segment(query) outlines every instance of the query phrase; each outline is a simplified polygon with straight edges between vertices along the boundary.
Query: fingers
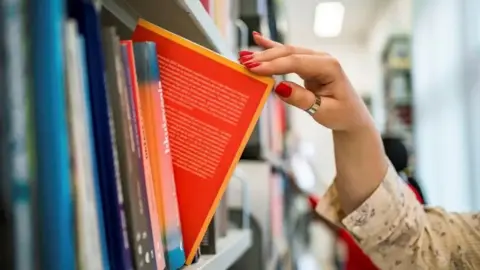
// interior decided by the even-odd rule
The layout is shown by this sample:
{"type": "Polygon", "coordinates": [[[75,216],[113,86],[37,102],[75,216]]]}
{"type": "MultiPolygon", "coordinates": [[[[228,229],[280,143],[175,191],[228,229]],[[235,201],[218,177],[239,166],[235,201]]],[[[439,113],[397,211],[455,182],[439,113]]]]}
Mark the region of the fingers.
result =
{"type": "Polygon", "coordinates": [[[254,62],[264,62],[273,60],[279,58],[284,57],[295,54],[303,54],[312,55],[316,54],[315,51],[309,49],[292,46],[286,45],[276,47],[272,48],[262,51],[254,53],[249,61],[254,62]]]}
{"type": "Polygon", "coordinates": [[[321,84],[327,84],[333,81],[337,73],[339,66],[335,59],[329,56],[298,54],[293,54],[288,56],[274,59],[270,61],[258,62],[249,62],[244,64],[248,69],[257,74],[267,76],[288,74],[291,73],[295,73],[304,79],[314,78],[321,84]]]}
{"type": "Polygon", "coordinates": [[[293,54],[322,54],[309,49],[287,45],[282,44],[271,40],[267,38],[256,32],[253,33],[255,43],[266,50],[258,52],[253,53],[249,53],[244,51],[241,55],[240,62],[244,63],[249,62],[257,62],[268,61],[272,60],[276,58],[284,57],[293,54]]]}
{"type": "Polygon", "coordinates": [[[263,36],[259,33],[257,32],[253,32],[253,38],[256,44],[264,49],[267,49],[279,46],[282,46],[282,44],[271,40],[263,36]]]}
{"type": "Polygon", "coordinates": [[[315,78],[317,82],[320,77],[322,84],[327,83],[333,79],[332,76],[339,65],[337,61],[329,55],[323,52],[317,52],[309,49],[281,44],[273,41],[257,33],[253,33],[254,39],[257,44],[266,50],[259,52],[241,51],[239,60],[242,64],[253,72],[263,76],[281,75],[291,73],[296,73],[304,79],[315,78]]]}

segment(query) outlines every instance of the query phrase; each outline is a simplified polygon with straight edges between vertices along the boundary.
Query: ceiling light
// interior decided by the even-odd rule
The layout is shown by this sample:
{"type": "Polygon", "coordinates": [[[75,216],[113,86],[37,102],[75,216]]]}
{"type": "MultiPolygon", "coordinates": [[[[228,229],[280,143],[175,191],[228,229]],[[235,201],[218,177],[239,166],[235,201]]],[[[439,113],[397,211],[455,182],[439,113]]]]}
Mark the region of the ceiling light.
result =
{"type": "Polygon", "coordinates": [[[334,37],[338,36],[341,32],[344,18],[345,8],[343,4],[339,2],[321,2],[316,6],[315,15],[314,28],[314,32],[317,36],[322,37],[334,37]]]}

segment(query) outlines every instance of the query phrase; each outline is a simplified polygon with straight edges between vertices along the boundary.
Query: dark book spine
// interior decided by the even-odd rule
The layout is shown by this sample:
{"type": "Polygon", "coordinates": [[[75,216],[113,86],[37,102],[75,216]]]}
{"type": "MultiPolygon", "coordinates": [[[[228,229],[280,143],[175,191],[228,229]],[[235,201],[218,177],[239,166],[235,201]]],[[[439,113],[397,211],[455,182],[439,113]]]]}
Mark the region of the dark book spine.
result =
{"type": "Polygon", "coordinates": [[[106,60],[109,104],[110,104],[113,118],[113,125],[116,132],[115,137],[116,141],[115,145],[118,155],[118,178],[121,180],[119,184],[122,188],[119,192],[123,194],[125,201],[127,236],[132,250],[131,255],[134,261],[135,269],[156,269],[156,267],[153,249],[153,239],[148,236],[146,227],[148,220],[141,214],[137,203],[139,199],[138,196],[136,183],[139,177],[138,164],[136,160],[135,145],[129,129],[130,124],[129,107],[126,98],[126,88],[120,50],[120,42],[113,27],[105,29],[104,38],[104,45],[106,48],[106,60]]]}
{"type": "Polygon", "coordinates": [[[200,250],[201,254],[211,255],[216,254],[216,220],[217,219],[213,218],[210,223],[206,232],[201,242],[200,246],[200,250]]]}
{"type": "Polygon", "coordinates": [[[80,33],[85,39],[85,59],[88,81],[91,118],[93,142],[99,187],[103,217],[104,215],[105,239],[107,244],[108,260],[108,269],[133,269],[131,255],[127,237],[124,233],[125,216],[123,206],[123,197],[119,196],[115,166],[115,150],[112,143],[113,137],[111,119],[111,111],[109,107],[106,90],[105,63],[104,54],[102,50],[102,34],[97,9],[91,1],[71,0],[67,2],[70,16],[77,20],[80,33]]]}
{"type": "MultiPolygon", "coordinates": [[[[122,173],[125,165],[123,161],[125,157],[124,153],[125,151],[123,138],[122,136],[123,132],[118,123],[121,122],[119,114],[119,102],[116,93],[118,90],[118,82],[116,76],[117,72],[115,62],[115,48],[116,36],[113,28],[105,28],[102,33],[105,58],[106,84],[107,104],[108,112],[109,126],[111,137],[112,150],[114,166],[116,189],[120,214],[121,228],[121,237],[123,249],[123,256],[131,261],[133,253],[130,246],[127,219],[128,203],[125,199],[123,191],[124,187],[123,186],[122,176],[125,177],[122,173]]],[[[127,265],[129,270],[133,266],[127,265]]]]}
{"type": "Polygon", "coordinates": [[[140,216],[137,220],[144,231],[145,235],[146,246],[142,247],[146,249],[145,252],[150,252],[150,258],[155,261],[155,256],[154,244],[148,205],[148,198],[145,180],[145,173],[143,163],[143,157],[142,155],[137,121],[133,93],[133,80],[135,79],[130,76],[130,65],[128,57],[127,48],[122,45],[122,63],[124,68],[126,87],[127,87],[124,95],[127,102],[129,121],[130,119],[129,132],[130,136],[133,140],[133,144],[131,148],[131,158],[136,170],[137,177],[133,179],[136,187],[135,191],[137,195],[135,203],[138,203],[138,207],[140,216]]]}
{"type": "MultiPolygon", "coordinates": [[[[7,91],[2,90],[0,93],[0,239],[2,239],[2,244],[0,247],[0,265],[4,266],[7,269],[14,269],[14,248],[13,241],[14,243],[13,222],[13,211],[11,195],[11,182],[8,175],[9,162],[8,145],[8,114],[7,91]]],[[[1,0],[0,3],[0,26],[0,49],[0,89],[7,89],[6,58],[5,38],[4,38],[6,19],[7,17],[3,15],[6,10],[6,8],[1,0]]]]}

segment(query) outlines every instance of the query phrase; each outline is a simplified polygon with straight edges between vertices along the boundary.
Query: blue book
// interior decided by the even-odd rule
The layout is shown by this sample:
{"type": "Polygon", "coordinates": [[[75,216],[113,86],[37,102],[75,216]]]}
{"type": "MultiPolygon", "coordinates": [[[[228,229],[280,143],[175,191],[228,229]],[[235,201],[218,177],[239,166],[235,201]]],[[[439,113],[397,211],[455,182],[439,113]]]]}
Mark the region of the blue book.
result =
{"type": "Polygon", "coordinates": [[[80,51],[82,63],[81,67],[83,75],[85,90],[85,103],[88,125],[87,129],[90,137],[90,147],[91,155],[92,167],[94,182],[95,194],[95,198],[97,209],[97,216],[99,229],[102,258],[103,270],[110,270],[110,264],[108,258],[107,244],[105,235],[104,218],[102,204],[102,200],[99,180],[97,168],[97,161],[94,143],[94,136],[92,126],[93,121],[91,112],[89,86],[89,81],[88,72],[86,68],[87,66],[85,54],[85,40],[81,35],[78,42],[80,43],[79,47],[81,48],[80,51]]]}
{"type": "Polygon", "coordinates": [[[116,153],[114,128],[112,124],[111,113],[107,97],[104,56],[102,50],[102,45],[99,16],[93,3],[88,0],[71,0],[68,7],[69,15],[77,20],[80,34],[85,38],[86,65],[88,72],[93,134],[97,161],[97,168],[101,194],[108,254],[111,269],[133,269],[132,256],[126,230],[126,218],[120,180],[117,172],[118,158],[116,153]]]}
{"type": "Polygon", "coordinates": [[[70,171],[69,138],[66,108],[66,94],[65,88],[63,34],[65,0],[37,0],[29,2],[30,8],[30,16],[31,42],[34,46],[34,50],[31,60],[33,71],[33,88],[35,124],[37,180],[39,228],[40,252],[40,269],[65,270],[76,269],[74,220],[70,171]]]}

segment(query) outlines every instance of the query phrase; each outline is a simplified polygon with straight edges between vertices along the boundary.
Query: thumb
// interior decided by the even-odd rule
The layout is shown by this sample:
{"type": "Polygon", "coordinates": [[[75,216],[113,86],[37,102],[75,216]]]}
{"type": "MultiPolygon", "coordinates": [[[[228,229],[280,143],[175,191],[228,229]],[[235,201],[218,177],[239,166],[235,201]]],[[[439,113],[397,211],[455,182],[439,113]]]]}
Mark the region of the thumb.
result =
{"type": "MultiPolygon", "coordinates": [[[[300,109],[305,111],[311,108],[317,102],[317,98],[314,93],[299,85],[295,83],[287,81],[282,81],[284,82],[279,83],[275,89],[275,93],[285,102],[300,109]]],[[[332,107],[332,99],[328,97],[321,97],[321,102],[319,107],[315,113],[316,114],[311,116],[320,123],[322,119],[325,111],[328,110],[328,107],[332,107]]]]}
{"type": "Polygon", "coordinates": [[[316,97],[314,93],[295,83],[286,81],[282,81],[275,87],[275,92],[281,99],[287,103],[303,110],[309,109],[316,101],[316,97]]]}

